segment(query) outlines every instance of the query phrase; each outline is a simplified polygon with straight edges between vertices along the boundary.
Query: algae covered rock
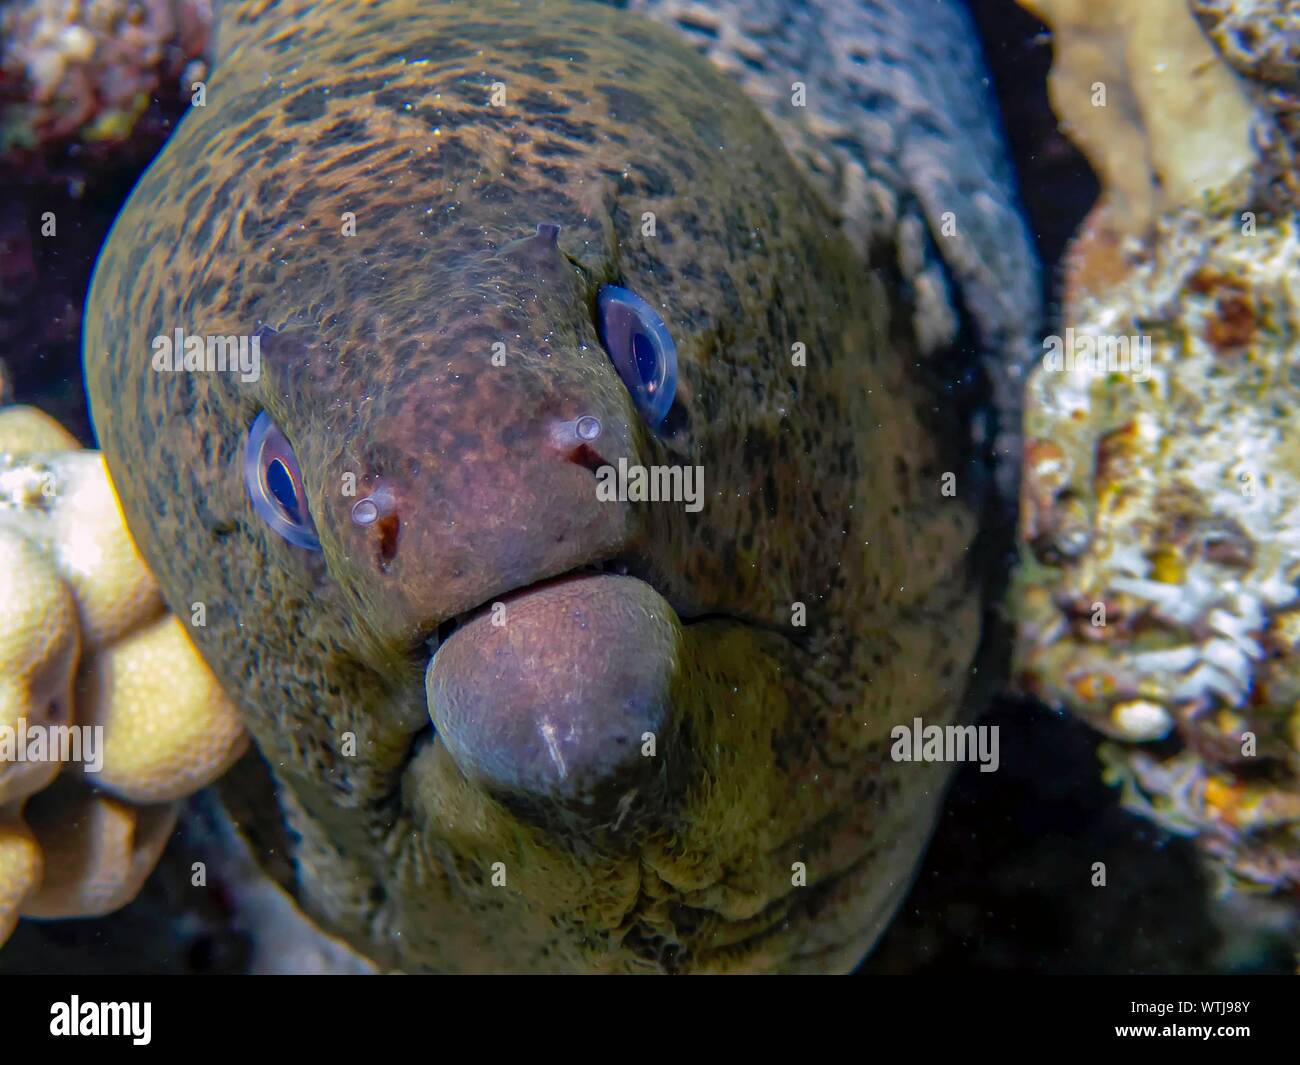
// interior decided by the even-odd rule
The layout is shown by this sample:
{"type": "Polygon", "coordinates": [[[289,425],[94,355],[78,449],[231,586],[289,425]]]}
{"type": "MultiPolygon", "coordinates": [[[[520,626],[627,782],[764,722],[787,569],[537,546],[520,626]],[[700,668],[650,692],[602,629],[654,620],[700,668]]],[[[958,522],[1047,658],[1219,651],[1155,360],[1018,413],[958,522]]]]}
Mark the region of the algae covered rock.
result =
{"type": "MultiPolygon", "coordinates": [[[[1186,8],[1169,3],[1166,43],[1139,46],[1138,19],[1128,24],[1130,82],[1120,95],[1153,101],[1143,78],[1179,67],[1163,49],[1189,31],[1198,38],[1188,53],[1208,56],[1238,103],[1204,115],[1186,107],[1165,106],[1160,136],[1147,124],[1136,142],[1156,175],[1182,172],[1182,157],[1218,114],[1219,176],[1154,201],[1149,225],[1117,233],[1114,210],[1095,212],[1071,251],[1064,326],[1047,344],[1026,396],[1024,488],[1021,507],[1022,560],[1015,598],[1019,682],[1054,706],[1069,709],[1112,738],[1102,755],[1127,804],[1172,831],[1193,836],[1229,886],[1295,891],[1300,888],[1300,397],[1300,219],[1276,104],[1295,76],[1295,48],[1280,44],[1282,5],[1244,4],[1193,4],[1238,73],[1221,62],[1186,8]],[[1231,20],[1249,20],[1264,11],[1256,36],[1227,32],[1231,20]],[[1234,162],[1245,134],[1252,153],[1246,168],[1234,162]],[[1228,45],[1254,40],[1247,56],[1228,45]]],[[[1081,136],[1105,180],[1120,169],[1113,142],[1081,136]]],[[[1076,94],[1108,74],[1085,63],[1069,75],[1076,94]]],[[[1081,54],[1063,21],[1057,56],[1081,54]]],[[[1102,204],[1134,198],[1120,183],[1107,186],[1102,204]]],[[[1060,111],[1071,119],[1083,106],[1077,96],[1060,111]]],[[[1094,116],[1097,130],[1125,118],[1094,116]]]]}

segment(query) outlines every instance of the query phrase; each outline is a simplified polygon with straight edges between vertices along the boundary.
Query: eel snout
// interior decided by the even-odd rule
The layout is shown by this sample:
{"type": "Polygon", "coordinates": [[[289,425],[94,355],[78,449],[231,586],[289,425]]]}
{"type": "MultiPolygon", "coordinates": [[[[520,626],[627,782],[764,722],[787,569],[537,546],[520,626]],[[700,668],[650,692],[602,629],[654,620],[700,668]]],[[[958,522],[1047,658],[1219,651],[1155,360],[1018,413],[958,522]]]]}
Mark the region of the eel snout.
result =
{"type": "Polygon", "coordinates": [[[429,711],[440,738],[465,776],[490,790],[525,798],[603,805],[602,796],[614,800],[640,785],[655,763],[653,753],[671,726],[671,690],[677,670],[682,629],[674,610],[651,586],[635,578],[611,575],[581,575],[558,578],[513,594],[456,630],[438,649],[426,669],[426,689],[429,711]]]}

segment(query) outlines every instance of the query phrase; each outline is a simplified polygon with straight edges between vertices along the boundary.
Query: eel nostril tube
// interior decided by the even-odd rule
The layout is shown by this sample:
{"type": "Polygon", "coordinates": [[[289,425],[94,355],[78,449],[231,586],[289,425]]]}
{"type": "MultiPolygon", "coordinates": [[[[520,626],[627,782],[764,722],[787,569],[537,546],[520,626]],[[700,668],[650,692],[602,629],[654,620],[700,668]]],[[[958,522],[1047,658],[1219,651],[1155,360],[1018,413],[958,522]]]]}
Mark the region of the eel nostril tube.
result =
{"type": "Polygon", "coordinates": [[[351,518],[354,524],[366,529],[374,529],[377,536],[376,559],[381,571],[387,572],[396,555],[400,525],[397,513],[397,500],[391,489],[381,485],[368,495],[356,501],[351,508],[351,518]]]}
{"type": "Polygon", "coordinates": [[[395,500],[390,489],[381,486],[369,495],[358,500],[351,509],[351,520],[359,526],[371,526],[396,510],[395,500]]]}
{"type": "Polygon", "coordinates": [[[591,415],[582,415],[575,419],[554,422],[551,431],[552,438],[556,445],[563,449],[569,449],[593,442],[599,438],[602,432],[602,426],[599,419],[591,415]]]}
{"type": "Polygon", "coordinates": [[[602,426],[599,419],[591,415],[581,415],[577,419],[557,422],[552,425],[552,437],[557,447],[569,460],[594,472],[606,462],[593,445],[602,433],[602,426]]]}

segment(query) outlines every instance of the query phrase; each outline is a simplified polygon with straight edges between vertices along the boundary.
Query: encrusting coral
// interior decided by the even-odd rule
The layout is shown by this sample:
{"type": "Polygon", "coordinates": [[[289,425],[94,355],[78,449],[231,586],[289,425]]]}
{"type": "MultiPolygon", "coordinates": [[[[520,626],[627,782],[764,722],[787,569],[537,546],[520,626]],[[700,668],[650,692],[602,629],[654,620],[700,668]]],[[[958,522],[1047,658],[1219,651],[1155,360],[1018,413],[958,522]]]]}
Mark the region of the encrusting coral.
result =
{"type": "Polygon", "coordinates": [[[1300,7],[1292,0],[1189,0],[1190,7],[1200,26],[1232,69],[1241,75],[1242,82],[1261,113],[1270,119],[1256,126],[1255,137],[1262,155],[1269,160],[1272,171],[1288,186],[1292,200],[1296,200],[1300,184],[1300,7]]]}
{"type": "Polygon", "coordinates": [[[79,446],[57,423],[31,407],[0,408],[0,944],[10,934],[18,917],[86,916],[107,913],[131,901],[158,860],[176,819],[177,801],[213,781],[247,748],[236,713],[190,642],[180,619],[169,613],[126,528],[101,456],[79,446]]]}
{"type": "Polygon", "coordinates": [[[1064,327],[1027,385],[1020,566],[1016,602],[1018,681],[1053,706],[1068,708],[1111,738],[1101,755],[1127,806],[1170,830],[1193,837],[1226,888],[1300,894],[1300,430],[1300,383],[1294,373],[1300,329],[1300,203],[1283,120],[1295,100],[1278,87],[1296,83],[1300,53],[1268,42],[1279,33],[1300,40],[1300,10],[1262,0],[1192,3],[1201,16],[1211,7],[1255,12],[1257,34],[1204,36],[1185,0],[1120,5],[1021,0],[1054,23],[1058,64],[1053,99],[1106,185],[1101,205],[1085,225],[1068,257],[1064,327]],[[1267,85],[1250,81],[1251,62],[1225,63],[1214,49],[1230,39],[1270,57],[1267,85]],[[1108,105],[1093,109],[1088,95],[1097,82],[1106,82],[1108,105]]]}

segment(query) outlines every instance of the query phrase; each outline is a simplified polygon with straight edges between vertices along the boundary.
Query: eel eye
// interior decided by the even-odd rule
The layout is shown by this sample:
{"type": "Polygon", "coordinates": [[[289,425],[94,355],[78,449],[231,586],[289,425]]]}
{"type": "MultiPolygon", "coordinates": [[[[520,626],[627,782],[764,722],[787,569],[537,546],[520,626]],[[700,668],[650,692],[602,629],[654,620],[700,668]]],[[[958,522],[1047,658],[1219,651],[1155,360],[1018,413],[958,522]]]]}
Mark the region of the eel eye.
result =
{"type": "Polygon", "coordinates": [[[597,299],[598,323],[600,339],[642,417],[653,428],[660,424],[672,406],[677,383],[677,361],[675,345],[662,319],[646,301],[628,290],[607,284],[600,289],[597,299]]]}
{"type": "Polygon", "coordinates": [[[291,544],[311,550],[320,550],[320,544],[307,505],[307,498],[297,458],[286,437],[264,410],[258,414],[249,431],[244,453],[244,481],[253,509],[271,529],[291,544]]]}

